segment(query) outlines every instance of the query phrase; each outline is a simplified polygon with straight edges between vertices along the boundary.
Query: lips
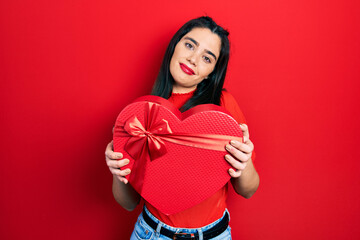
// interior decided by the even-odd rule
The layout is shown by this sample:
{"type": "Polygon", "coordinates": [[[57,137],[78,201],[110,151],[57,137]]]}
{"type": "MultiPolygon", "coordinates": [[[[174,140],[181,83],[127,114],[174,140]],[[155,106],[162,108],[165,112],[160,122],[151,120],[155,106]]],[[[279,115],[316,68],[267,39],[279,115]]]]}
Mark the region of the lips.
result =
{"type": "Polygon", "coordinates": [[[189,75],[193,75],[195,74],[193,70],[186,65],[182,63],[180,63],[180,67],[182,70],[184,72],[189,75]]]}

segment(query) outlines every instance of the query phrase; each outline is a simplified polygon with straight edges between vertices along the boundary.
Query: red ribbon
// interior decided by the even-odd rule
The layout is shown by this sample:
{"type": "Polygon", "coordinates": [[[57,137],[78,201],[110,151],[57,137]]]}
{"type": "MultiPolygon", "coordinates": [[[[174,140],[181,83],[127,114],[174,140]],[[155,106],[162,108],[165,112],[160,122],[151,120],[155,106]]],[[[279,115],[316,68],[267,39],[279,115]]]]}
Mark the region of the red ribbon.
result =
{"type": "Polygon", "coordinates": [[[141,154],[142,150],[147,146],[150,159],[153,160],[163,155],[167,152],[164,141],[161,139],[161,135],[170,134],[172,133],[167,121],[163,119],[153,124],[150,123],[150,127],[144,128],[135,115],[125,122],[124,129],[128,134],[132,136],[128,141],[124,149],[135,159],[139,159],[141,154]]]}
{"type": "MultiPolygon", "coordinates": [[[[114,131],[114,137],[127,137],[131,136],[126,144],[124,149],[136,160],[133,168],[137,168],[136,165],[141,166],[141,169],[146,169],[147,159],[153,160],[162,156],[167,153],[165,141],[186,146],[221,151],[226,151],[224,146],[229,143],[230,139],[236,140],[242,142],[242,137],[224,135],[212,134],[177,133],[173,133],[167,120],[163,119],[158,120],[157,116],[161,105],[151,102],[147,102],[145,109],[145,125],[144,127],[135,115],[131,117],[123,123],[116,124],[114,131]]],[[[136,183],[142,186],[144,178],[144,174],[138,174],[136,183]]],[[[135,175],[131,174],[130,178],[135,175]]],[[[137,189],[142,189],[141,187],[137,189]]]]}

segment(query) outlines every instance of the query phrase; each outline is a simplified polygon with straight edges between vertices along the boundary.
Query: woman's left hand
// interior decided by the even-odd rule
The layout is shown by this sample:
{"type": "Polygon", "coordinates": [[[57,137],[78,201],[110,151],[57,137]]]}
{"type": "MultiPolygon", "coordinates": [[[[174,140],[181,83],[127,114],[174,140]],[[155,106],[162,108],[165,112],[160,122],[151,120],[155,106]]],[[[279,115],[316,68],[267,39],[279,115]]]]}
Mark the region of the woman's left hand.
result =
{"type": "Polygon", "coordinates": [[[248,127],[246,124],[240,124],[241,129],[243,133],[243,137],[244,141],[243,143],[236,141],[233,140],[229,142],[231,143],[226,145],[226,149],[230,154],[225,155],[225,158],[228,162],[234,169],[229,169],[229,173],[231,177],[236,178],[240,177],[242,172],[246,167],[247,164],[249,160],[251,160],[252,153],[254,149],[254,145],[253,144],[249,138],[249,134],[248,127]],[[236,171],[233,170],[236,169],[236,171]]]}

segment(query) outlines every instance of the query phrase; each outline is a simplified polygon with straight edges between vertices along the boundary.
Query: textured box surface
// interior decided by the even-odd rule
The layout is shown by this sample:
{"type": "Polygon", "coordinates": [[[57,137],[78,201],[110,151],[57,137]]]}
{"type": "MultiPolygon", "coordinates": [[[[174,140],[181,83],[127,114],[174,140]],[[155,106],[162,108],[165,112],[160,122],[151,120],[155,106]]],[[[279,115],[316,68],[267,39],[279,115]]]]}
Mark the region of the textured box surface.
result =
{"type": "Polygon", "coordinates": [[[200,105],[182,113],[167,100],[156,96],[145,96],[139,98],[124,108],[117,118],[114,130],[114,151],[123,153],[125,158],[129,158],[130,162],[126,167],[133,170],[127,177],[130,183],[143,198],[165,214],[172,214],[189,208],[203,201],[211,196],[228,182],[230,178],[228,171],[230,166],[223,157],[227,154],[225,150],[225,144],[234,139],[242,141],[242,132],[238,124],[229,114],[226,110],[218,106],[210,104],[200,105]],[[159,156],[160,151],[164,155],[159,156]]]}

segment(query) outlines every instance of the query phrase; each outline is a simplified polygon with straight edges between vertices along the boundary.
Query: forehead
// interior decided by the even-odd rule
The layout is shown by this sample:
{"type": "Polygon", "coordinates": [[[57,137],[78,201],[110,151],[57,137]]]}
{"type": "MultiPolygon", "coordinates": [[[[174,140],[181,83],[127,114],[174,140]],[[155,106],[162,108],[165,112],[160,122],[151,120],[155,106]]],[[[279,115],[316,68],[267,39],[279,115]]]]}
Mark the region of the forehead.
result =
{"type": "Polygon", "coordinates": [[[182,40],[187,37],[194,39],[199,45],[199,47],[205,50],[208,50],[212,52],[217,56],[219,56],[221,47],[221,41],[220,37],[216,34],[212,32],[207,28],[194,28],[185,35],[182,39],[182,40]]]}

